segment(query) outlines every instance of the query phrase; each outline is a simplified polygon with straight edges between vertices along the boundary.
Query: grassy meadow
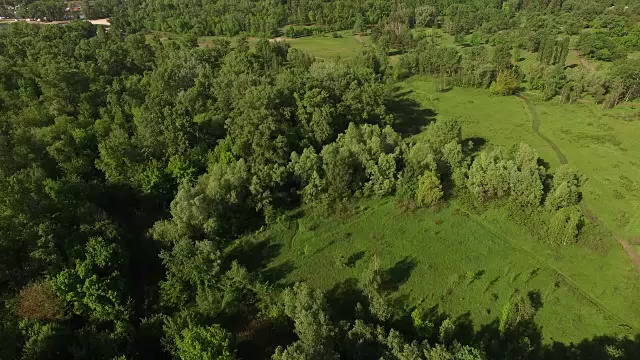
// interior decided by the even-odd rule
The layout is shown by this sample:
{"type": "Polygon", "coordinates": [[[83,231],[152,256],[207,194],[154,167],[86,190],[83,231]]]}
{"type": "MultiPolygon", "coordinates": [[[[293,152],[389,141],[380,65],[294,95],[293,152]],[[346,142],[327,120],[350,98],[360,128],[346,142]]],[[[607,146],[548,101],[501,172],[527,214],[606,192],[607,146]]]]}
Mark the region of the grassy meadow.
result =
{"type": "MultiPolygon", "coordinates": [[[[640,121],[629,121],[640,116],[640,109],[622,106],[609,110],[604,110],[598,105],[587,102],[571,104],[560,104],[557,99],[545,102],[537,99],[535,93],[524,93],[532,99],[540,119],[540,132],[553,140],[567,158],[570,165],[582,172],[585,181],[582,189],[585,203],[607,228],[626,237],[632,242],[640,238],[640,159],[640,146],[636,141],[640,136],[640,121]]],[[[434,80],[422,77],[413,77],[401,83],[401,89],[411,98],[417,101],[421,107],[431,109],[439,116],[460,119],[463,125],[463,137],[476,138],[487,144],[510,145],[524,142],[534,147],[542,159],[549,163],[551,172],[560,162],[549,145],[532,131],[531,118],[523,100],[516,97],[493,96],[483,89],[454,88],[446,93],[436,93],[434,80]]]]}
{"type": "Polygon", "coordinates": [[[290,44],[292,48],[300,49],[309,53],[320,59],[330,59],[341,58],[346,59],[355,56],[370,40],[368,36],[359,36],[353,35],[351,31],[341,31],[336,33],[340,36],[335,39],[330,33],[319,36],[304,37],[298,38],[281,38],[285,41],[290,44]]]}
{"type": "Polygon", "coordinates": [[[599,335],[630,334],[640,329],[640,312],[629,310],[640,307],[640,284],[623,251],[611,251],[605,257],[580,246],[554,248],[530,237],[524,229],[506,220],[507,214],[500,210],[492,210],[480,215],[466,213],[455,202],[438,211],[424,209],[404,214],[391,199],[383,200],[369,200],[358,203],[354,215],[346,219],[322,218],[311,215],[277,224],[250,241],[268,242],[276,256],[269,265],[266,276],[283,284],[302,280],[328,291],[335,291],[345,284],[356,283],[362,272],[377,258],[388,279],[388,289],[397,291],[391,296],[409,309],[417,306],[426,309],[436,308],[459,321],[469,321],[476,332],[498,320],[502,308],[516,293],[535,294],[540,300],[541,307],[536,316],[544,342],[574,342],[599,335]]]}
{"type": "MultiPolygon", "coordinates": [[[[337,32],[338,37],[334,37],[331,33],[313,36],[294,38],[284,37],[279,37],[273,40],[283,41],[287,42],[291,47],[302,50],[320,59],[333,59],[340,58],[347,59],[356,55],[361,48],[370,42],[369,36],[353,35],[351,30],[337,32]]],[[[207,46],[217,37],[209,36],[198,38],[198,44],[201,46],[207,46]]],[[[248,40],[250,46],[254,46],[258,38],[250,37],[248,40]]]]}

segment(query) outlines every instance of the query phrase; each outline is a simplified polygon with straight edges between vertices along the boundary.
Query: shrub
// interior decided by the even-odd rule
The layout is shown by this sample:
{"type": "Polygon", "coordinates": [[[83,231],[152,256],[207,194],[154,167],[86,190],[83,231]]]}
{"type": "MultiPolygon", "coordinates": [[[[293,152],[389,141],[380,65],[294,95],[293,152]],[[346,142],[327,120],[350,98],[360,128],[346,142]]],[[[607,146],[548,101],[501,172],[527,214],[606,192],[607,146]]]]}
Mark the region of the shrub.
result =
{"type": "Polygon", "coordinates": [[[579,186],[581,182],[578,174],[567,165],[562,165],[554,175],[552,188],[547,197],[545,204],[554,211],[561,208],[568,207],[578,204],[580,196],[579,186]]]}
{"type": "Polygon", "coordinates": [[[497,95],[506,96],[513,95],[517,91],[520,81],[518,75],[512,70],[502,70],[498,75],[497,79],[491,85],[489,90],[492,94],[497,95]]]}
{"type": "Polygon", "coordinates": [[[444,194],[443,192],[441,183],[435,172],[431,171],[425,171],[424,175],[421,176],[418,182],[418,188],[416,192],[416,199],[418,204],[422,206],[432,206],[441,200],[444,194]]]}
{"type": "Polygon", "coordinates": [[[583,223],[583,216],[579,208],[575,206],[571,207],[562,208],[555,212],[549,224],[547,233],[549,241],[556,244],[563,245],[567,245],[576,242],[580,229],[583,223]]]}
{"type": "Polygon", "coordinates": [[[47,282],[42,281],[28,285],[21,290],[18,296],[18,307],[17,311],[19,316],[23,319],[31,320],[52,321],[61,320],[63,317],[62,305],[61,301],[47,282]]]}

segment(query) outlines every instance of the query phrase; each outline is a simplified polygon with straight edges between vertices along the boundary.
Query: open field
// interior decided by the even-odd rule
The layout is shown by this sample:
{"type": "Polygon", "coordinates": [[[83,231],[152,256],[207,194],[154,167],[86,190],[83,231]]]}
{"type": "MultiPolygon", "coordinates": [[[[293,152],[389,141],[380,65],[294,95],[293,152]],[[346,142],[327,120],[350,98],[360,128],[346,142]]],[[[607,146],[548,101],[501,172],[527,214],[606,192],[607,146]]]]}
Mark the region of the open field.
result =
{"type": "MultiPolygon", "coordinates": [[[[623,106],[610,110],[602,110],[600,106],[588,103],[560,104],[555,100],[545,102],[536,100],[536,94],[525,94],[531,98],[540,119],[540,132],[548,137],[559,147],[571,166],[581,171],[585,176],[583,190],[584,202],[609,229],[629,237],[632,241],[640,236],[640,147],[636,141],[640,136],[640,122],[624,120],[639,117],[638,109],[623,106]]],[[[551,172],[560,162],[550,145],[533,132],[529,111],[522,100],[516,97],[500,97],[490,95],[486,90],[457,88],[445,93],[436,93],[434,81],[426,78],[415,77],[402,82],[402,88],[409,92],[408,96],[419,102],[422,107],[432,109],[440,116],[461,119],[463,126],[463,135],[468,138],[481,138],[489,144],[510,145],[524,142],[534,147],[542,158],[551,165],[551,172]]]]}
{"type": "Polygon", "coordinates": [[[321,36],[302,37],[293,39],[289,38],[283,38],[291,47],[305,51],[321,59],[326,58],[349,58],[354,56],[364,45],[370,41],[368,36],[354,36],[351,31],[341,31],[338,38],[333,38],[331,34],[325,34],[321,36]]]}
{"type": "MultiPolygon", "coordinates": [[[[285,41],[293,48],[302,50],[320,59],[352,58],[365,45],[370,42],[369,36],[353,35],[352,31],[341,31],[337,33],[339,37],[335,38],[329,33],[321,35],[295,38],[279,37],[271,40],[278,41],[285,41]]],[[[208,36],[198,38],[199,46],[206,46],[216,37],[208,36]]],[[[258,39],[254,37],[247,38],[251,47],[258,39]]]]}
{"type": "Polygon", "coordinates": [[[484,89],[455,88],[445,93],[436,92],[435,82],[426,77],[413,77],[400,83],[402,91],[406,92],[408,97],[417,101],[422,108],[430,109],[440,117],[456,118],[462,122],[463,138],[472,139],[476,138],[483,143],[508,146],[522,142],[528,143],[538,151],[541,158],[553,165],[559,164],[552,151],[546,146],[545,142],[534,134],[531,130],[531,121],[523,102],[514,97],[506,97],[492,96],[484,89]]]}
{"type": "Polygon", "coordinates": [[[391,200],[372,200],[360,203],[355,215],[345,220],[325,219],[309,216],[276,225],[259,236],[280,254],[271,262],[268,272],[272,280],[279,280],[283,283],[303,280],[328,291],[339,283],[357,280],[376,255],[389,280],[389,288],[399,290],[392,295],[407,307],[420,306],[427,309],[433,306],[455,318],[469,318],[476,331],[498,318],[502,308],[516,292],[540,294],[542,305],[536,317],[545,342],[571,342],[595,336],[634,333],[640,328],[640,312],[633,310],[640,306],[640,289],[634,269],[629,267],[625,252],[614,250],[604,257],[579,246],[552,248],[528,236],[525,230],[504,219],[508,216],[498,209],[479,215],[470,215],[459,209],[455,203],[439,212],[420,210],[412,214],[402,214],[391,200]],[[347,266],[339,266],[338,260],[341,255],[350,258],[347,266]]]}

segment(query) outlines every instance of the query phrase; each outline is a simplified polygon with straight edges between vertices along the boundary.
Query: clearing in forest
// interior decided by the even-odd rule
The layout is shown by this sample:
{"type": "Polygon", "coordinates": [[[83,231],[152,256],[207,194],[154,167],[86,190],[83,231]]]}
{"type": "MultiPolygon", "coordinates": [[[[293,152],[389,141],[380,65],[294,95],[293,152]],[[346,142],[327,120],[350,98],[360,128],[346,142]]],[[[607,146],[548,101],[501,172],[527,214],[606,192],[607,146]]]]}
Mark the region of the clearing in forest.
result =
{"type": "MultiPolygon", "coordinates": [[[[257,237],[273,250],[266,276],[281,283],[304,281],[332,292],[356,284],[361,273],[377,258],[387,275],[390,289],[399,291],[392,296],[407,307],[433,307],[461,320],[467,317],[476,330],[497,320],[502,307],[518,292],[540,296],[542,307],[536,316],[544,341],[573,342],[599,335],[633,333],[640,329],[640,312],[632,310],[640,308],[640,286],[634,265],[613,236],[594,244],[554,247],[529,235],[526,229],[510,221],[505,210],[490,210],[480,215],[469,215],[454,203],[439,212],[422,210],[406,215],[396,208],[392,200],[373,200],[359,203],[356,214],[345,220],[325,219],[309,216],[275,225],[257,237]]],[[[600,110],[598,106],[590,104],[561,104],[537,101],[534,94],[528,94],[540,121],[536,128],[555,144],[569,163],[584,174],[584,201],[598,216],[605,227],[618,233],[637,234],[640,229],[638,193],[636,189],[640,168],[634,159],[640,158],[640,147],[632,141],[640,135],[640,124],[623,120],[631,109],[600,110]]],[[[455,89],[438,94],[432,79],[415,77],[404,81],[399,90],[414,101],[414,111],[428,109],[433,118],[452,117],[462,120],[464,138],[481,146],[527,143],[534,147],[552,172],[562,162],[554,148],[533,130],[531,108],[520,98],[492,96],[482,89],[455,89]]],[[[422,136],[418,130],[413,136],[422,136]]]]}
{"type": "Polygon", "coordinates": [[[338,37],[334,38],[331,33],[315,36],[295,38],[281,38],[285,41],[290,44],[292,48],[300,49],[320,59],[331,59],[340,58],[347,59],[354,56],[370,41],[368,36],[353,35],[352,31],[341,31],[336,33],[338,37]]]}
{"type": "MultiPolygon", "coordinates": [[[[640,233],[640,159],[640,145],[637,141],[640,136],[640,121],[634,121],[640,114],[636,108],[622,106],[609,110],[604,110],[598,105],[587,103],[561,104],[557,99],[545,102],[538,100],[535,94],[526,93],[539,118],[538,131],[554,143],[570,165],[584,175],[583,201],[608,229],[630,238],[637,238],[640,233]]],[[[516,97],[505,97],[493,96],[483,89],[454,88],[447,92],[437,94],[433,79],[421,77],[412,77],[401,84],[408,96],[417,102],[416,106],[431,109],[439,116],[461,119],[464,137],[478,141],[486,146],[492,144],[508,146],[523,142],[533,146],[552,171],[561,163],[555,149],[532,129],[531,110],[523,100],[516,97]]]]}
{"type": "Polygon", "coordinates": [[[409,309],[417,305],[427,309],[434,307],[459,321],[470,321],[476,331],[498,319],[502,308],[517,293],[529,294],[539,299],[541,307],[536,316],[544,341],[574,342],[599,335],[632,333],[640,328],[640,313],[628,311],[640,306],[640,285],[623,252],[611,251],[605,256],[579,246],[552,247],[528,235],[526,230],[508,220],[508,214],[501,210],[491,210],[481,215],[467,214],[455,202],[438,212],[426,208],[409,214],[401,212],[392,200],[372,200],[360,202],[354,215],[344,220],[308,216],[275,225],[252,240],[255,247],[261,249],[268,247],[273,258],[264,276],[282,284],[298,281],[304,281],[331,292],[343,292],[357,283],[360,276],[376,257],[386,274],[388,290],[399,290],[391,296],[409,309]]]}

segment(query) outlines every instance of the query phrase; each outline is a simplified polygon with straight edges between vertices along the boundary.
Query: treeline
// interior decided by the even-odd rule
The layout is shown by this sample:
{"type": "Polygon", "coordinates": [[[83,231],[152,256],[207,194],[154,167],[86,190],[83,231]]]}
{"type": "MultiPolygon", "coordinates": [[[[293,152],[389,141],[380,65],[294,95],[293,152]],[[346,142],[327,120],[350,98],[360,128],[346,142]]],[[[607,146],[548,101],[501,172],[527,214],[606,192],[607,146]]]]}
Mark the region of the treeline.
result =
{"type": "Polygon", "coordinates": [[[316,26],[297,26],[289,25],[284,28],[284,35],[288,37],[293,38],[309,36],[321,34],[325,32],[325,28],[316,26]]]}
{"type": "Polygon", "coordinates": [[[374,0],[359,1],[347,0],[322,1],[318,0],[292,0],[284,2],[267,0],[255,1],[234,1],[220,0],[203,2],[199,0],[158,2],[151,0],[135,0],[112,6],[114,16],[121,29],[134,32],[143,29],[184,33],[188,32],[197,35],[236,35],[242,33],[261,36],[276,36],[281,28],[288,24],[321,26],[328,31],[349,29],[399,20],[411,27],[440,27],[451,34],[466,34],[477,30],[490,35],[502,30],[515,28],[523,22],[536,21],[541,27],[561,30],[576,35],[581,29],[590,28],[615,31],[617,36],[625,36],[633,22],[637,23],[638,6],[636,2],[625,0],[611,1],[607,0],[565,1],[513,0],[506,1],[486,0],[477,1],[465,0],[402,0],[393,2],[374,0]]]}
{"type": "Polygon", "coordinates": [[[546,100],[559,96],[563,102],[573,102],[587,95],[607,108],[637,98],[640,90],[634,69],[638,63],[627,58],[628,53],[640,50],[640,4],[634,1],[576,0],[563,1],[485,0],[481,1],[437,0],[382,2],[370,0],[362,2],[341,1],[235,2],[220,1],[208,2],[156,2],[148,0],[137,0],[123,4],[114,13],[113,30],[129,33],[145,30],[153,30],[200,35],[248,35],[301,37],[351,28],[356,33],[370,33],[374,41],[383,49],[410,53],[397,70],[399,77],[414,74],[439,75],[442,89],[452,85],[488,87],[495,83],[491,90],[494,94],[509,95],[517,92],[522,81],[527,81],[532,89],[541,91],[546,100]],[[565,68],[570,49],[575,46],[582,56],[602,61],[615,61],[614,69],[604,77],[583,70],[565,68]],[[473,46],[462,51],[434,49],[435,38],[430,42],[413,29],[424,27],[439,29],[455,37],[456,44],[473,46]],[[521,50],[536,52],[539,64],[530,69],[518,69],[521,50]],[[501,59],[493,55],[490,60],[503,62],[492,69],[484,63],[492,52],[476,49],[486,45],[494,46],[501,59]],[[579,35],[575,44],[569,44],[570,36],[579,35]],[[446,59],[425,59],[418,65],[420,56],[446,59]]]}

